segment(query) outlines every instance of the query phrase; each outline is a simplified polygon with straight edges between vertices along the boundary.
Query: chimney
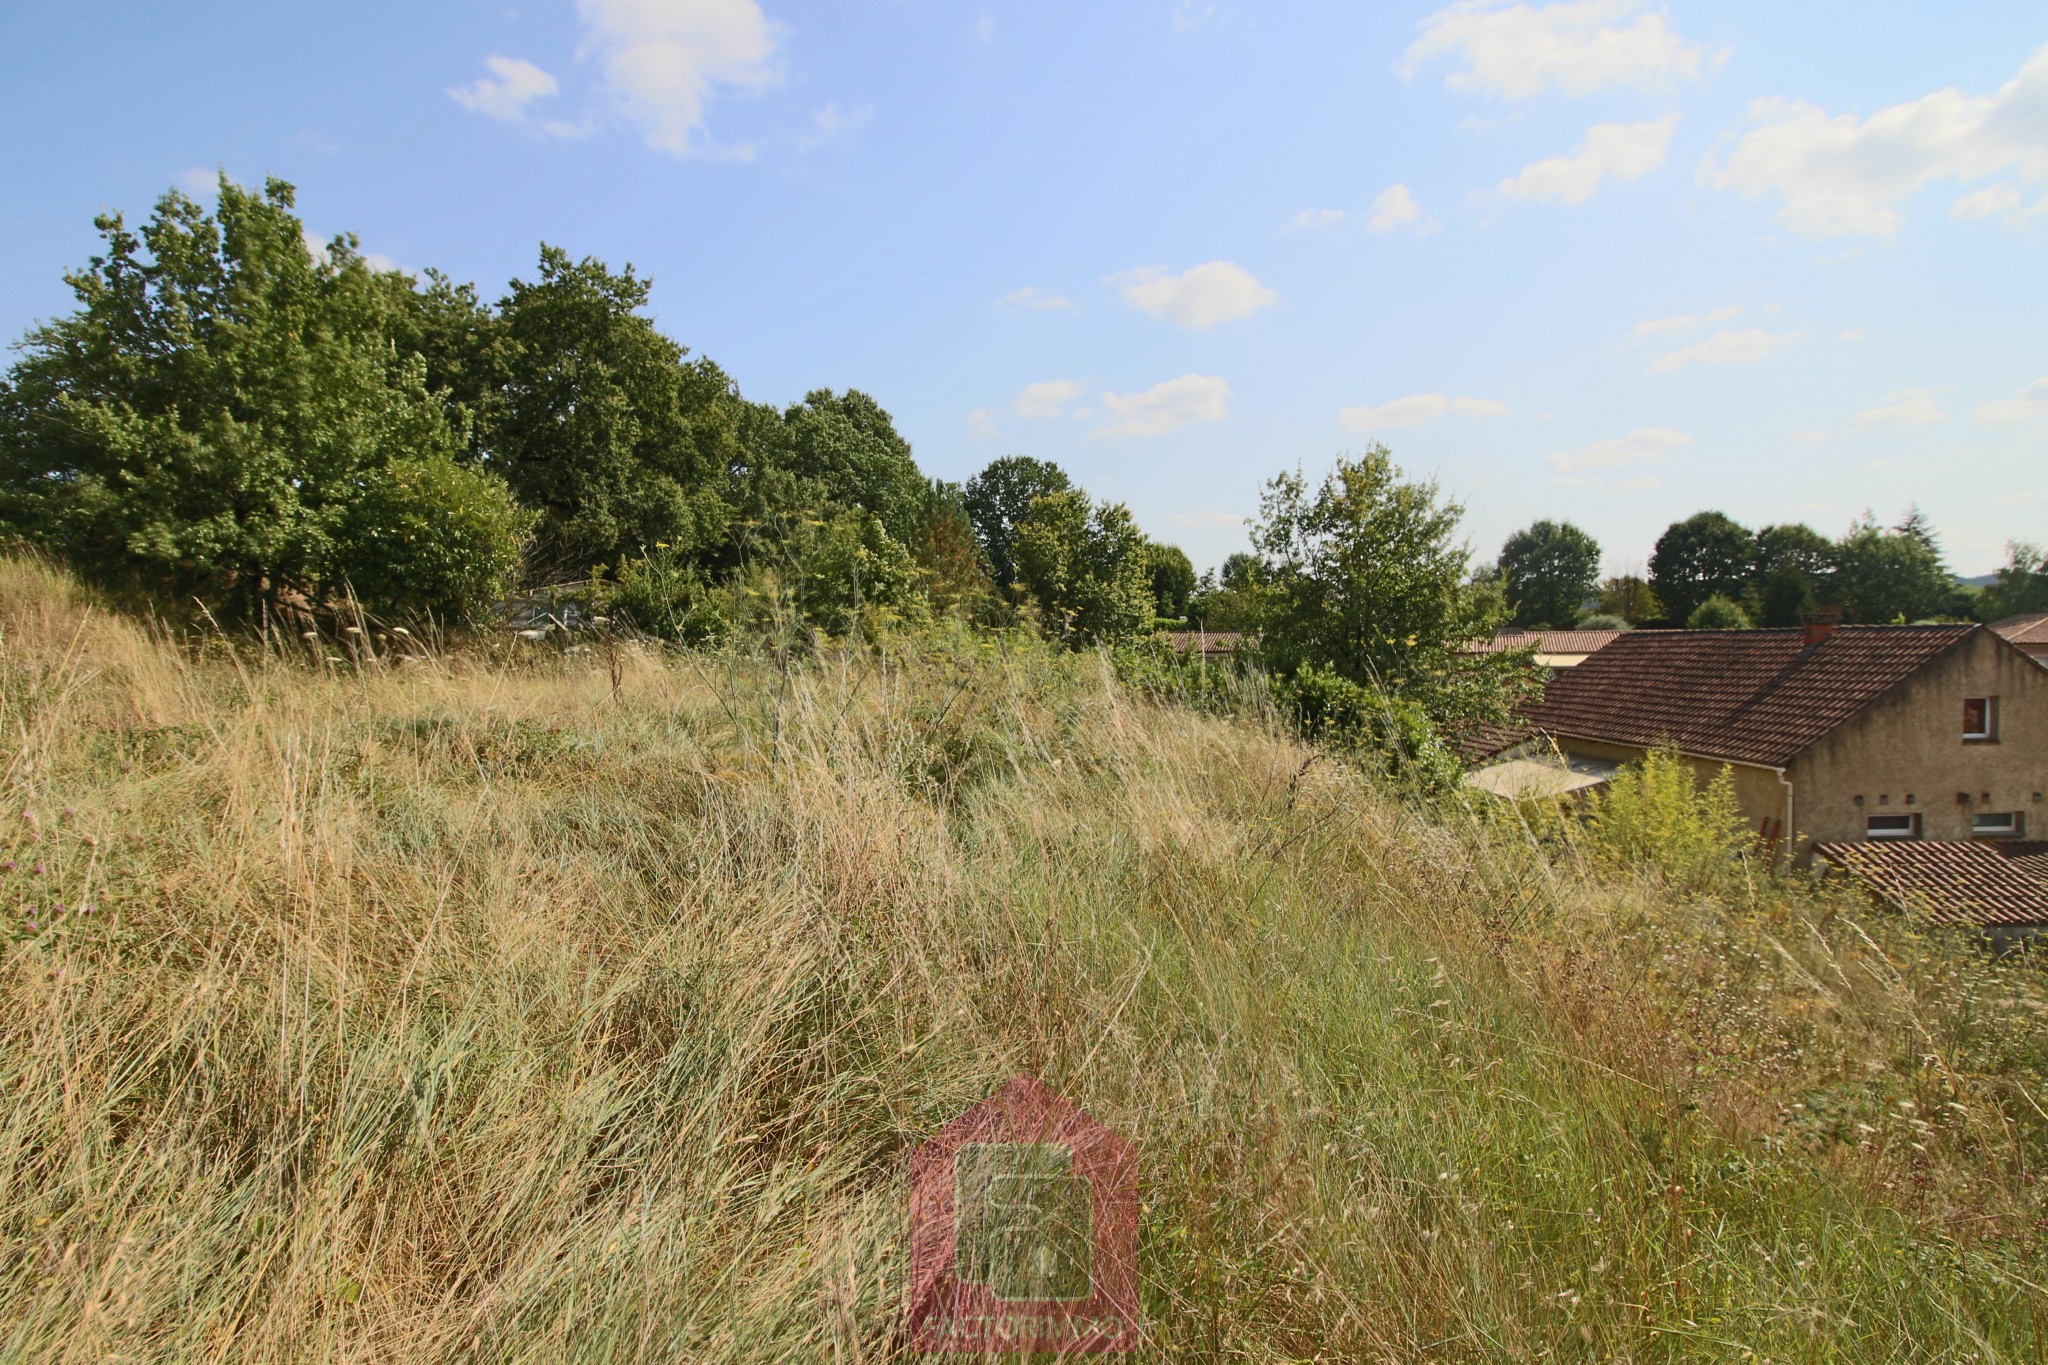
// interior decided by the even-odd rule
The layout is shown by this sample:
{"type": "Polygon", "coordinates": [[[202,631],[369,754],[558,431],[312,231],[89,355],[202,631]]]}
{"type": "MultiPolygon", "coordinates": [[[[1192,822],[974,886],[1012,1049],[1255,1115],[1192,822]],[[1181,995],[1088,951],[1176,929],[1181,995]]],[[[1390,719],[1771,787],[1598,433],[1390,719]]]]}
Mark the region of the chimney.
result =
{"type": "Polygon", "coordinates": [[[1804,620],[1804,635],[1803,644],[1806,649],[1814,648],[1832,635],[1840,619],[1840,611],[1833,609],[1824,609],[1806,614],[1804,620]]]}

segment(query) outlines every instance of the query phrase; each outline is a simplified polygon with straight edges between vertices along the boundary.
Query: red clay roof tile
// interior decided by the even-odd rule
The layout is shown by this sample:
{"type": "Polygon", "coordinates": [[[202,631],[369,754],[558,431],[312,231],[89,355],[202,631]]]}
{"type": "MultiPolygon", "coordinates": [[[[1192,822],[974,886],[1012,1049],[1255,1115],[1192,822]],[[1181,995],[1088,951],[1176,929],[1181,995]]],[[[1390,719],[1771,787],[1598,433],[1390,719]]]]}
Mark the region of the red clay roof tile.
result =
{"type": "Polygon", "coordinates": [[[1630,631],[1547,683],[1543,698],[1522,715],[1528,723],[1552,734],[1647,747],[1667,744],[1696,755],[1779,767],[1980,627],[1958,626],[1842,626],[1815,646],[1806,646],[1802,630],[1690,631],[1630,631]]]}
{"type": "Polygon", "coordinates": [[[1945,923],[2009,926],[2048,924],[2048,842],[1926,841],[1816,844],[1815,852],[1891,903],[1945,923]]]}

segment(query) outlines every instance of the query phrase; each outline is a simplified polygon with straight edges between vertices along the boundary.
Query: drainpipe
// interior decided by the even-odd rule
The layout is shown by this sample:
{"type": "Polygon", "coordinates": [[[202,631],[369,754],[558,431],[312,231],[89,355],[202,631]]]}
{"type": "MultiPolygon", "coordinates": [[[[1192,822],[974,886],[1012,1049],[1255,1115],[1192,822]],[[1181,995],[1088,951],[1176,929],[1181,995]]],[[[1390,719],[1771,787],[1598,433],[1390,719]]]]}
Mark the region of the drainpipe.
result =
{"type": "Polygon", "coordinates": [[[1788,776],[1788,769],[1782,767],[1774,768],[1784,792],[1783,848],[1786,852],[1786,862],[1789,867],[1793,857],[1794,842],[1796,837],[1794,822],[1794,787],[1788,776]]]}

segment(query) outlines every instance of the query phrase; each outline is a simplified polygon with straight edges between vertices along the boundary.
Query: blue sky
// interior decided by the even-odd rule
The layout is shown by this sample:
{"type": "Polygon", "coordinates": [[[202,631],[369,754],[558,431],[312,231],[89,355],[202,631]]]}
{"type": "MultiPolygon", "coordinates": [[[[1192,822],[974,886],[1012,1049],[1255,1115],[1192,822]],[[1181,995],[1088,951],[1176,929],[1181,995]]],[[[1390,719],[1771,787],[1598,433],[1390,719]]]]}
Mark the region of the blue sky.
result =
{"type": "Polygon", "coordinates": [[[311,229],[358,232],[366,250],[405,270],[436,265],[495,294],[549,242],[651,273],[662,327],[728,368],[751,398],[784,402],[818,386],[868,389],[891,410],[929,472],[959,479],[1006,452],[1051,457],[1207,566],[1238,547],[1264,479],[1380,440],[1464,501],[1479,556],[1537,516],[1573,519],[1601,540],[1611,571],[1640,565],[1670,519],[1715,506],[1753,525],[1798,518],[1835,534],[1867,506],[1889,522],[1916,500],[1934,519],[1960,572],[1988,572],[2008,539],[2048,537],[2048,9],[2028,3],[1358,3],[1275,0],[530,0],[523,4],[165,6],[74,1],[0,12],[0,173],[10,186],[0,323],[9,336],[69,305],[59,273],[89,256],[101,206],[140,218],[167,185],[279,175],[295,182],[311,229]]]}

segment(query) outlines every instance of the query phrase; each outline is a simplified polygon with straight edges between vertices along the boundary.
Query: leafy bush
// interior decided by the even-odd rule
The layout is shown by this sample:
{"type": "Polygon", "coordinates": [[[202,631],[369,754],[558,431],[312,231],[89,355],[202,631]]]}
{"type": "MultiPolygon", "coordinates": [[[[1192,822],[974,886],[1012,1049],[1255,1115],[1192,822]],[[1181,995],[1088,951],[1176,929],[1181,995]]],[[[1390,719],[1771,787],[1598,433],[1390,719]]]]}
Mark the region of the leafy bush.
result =
{"type": "Polygon", "coordinates": [[[1276,700],[1303,736],[1367,761],[1366,765],[1419,792],[1439,793],[1455,789],[1463,772],[1420,704],[1354,683],[1332,669],[1319,669],[1311,665],[1273,683],[1276,700]]]}
{"type": "Polygon", "coordinates": [[[1709,597],[1691,612],[1686,621],[1687,629],[1704,630],[1749,629],[1752,623],[1739,604],[1724,595],[1716,594],[1709,597]]]}
{"type": "Polygon", "coordinates": [[[1731,772],[1725,765],[1707,785],[1701,787],[1690,764],[1674,750],[1652,750],[1641,763],[1622,767],[1603,793],[1593,797],[1590,819],[1585,823],[1585,846],[1597,859],[1613,865],[1649,869],[1683,889],[1708,889],[1724,884],[1740,867],[1751,837],[1737,805],[1731,772]]]}

